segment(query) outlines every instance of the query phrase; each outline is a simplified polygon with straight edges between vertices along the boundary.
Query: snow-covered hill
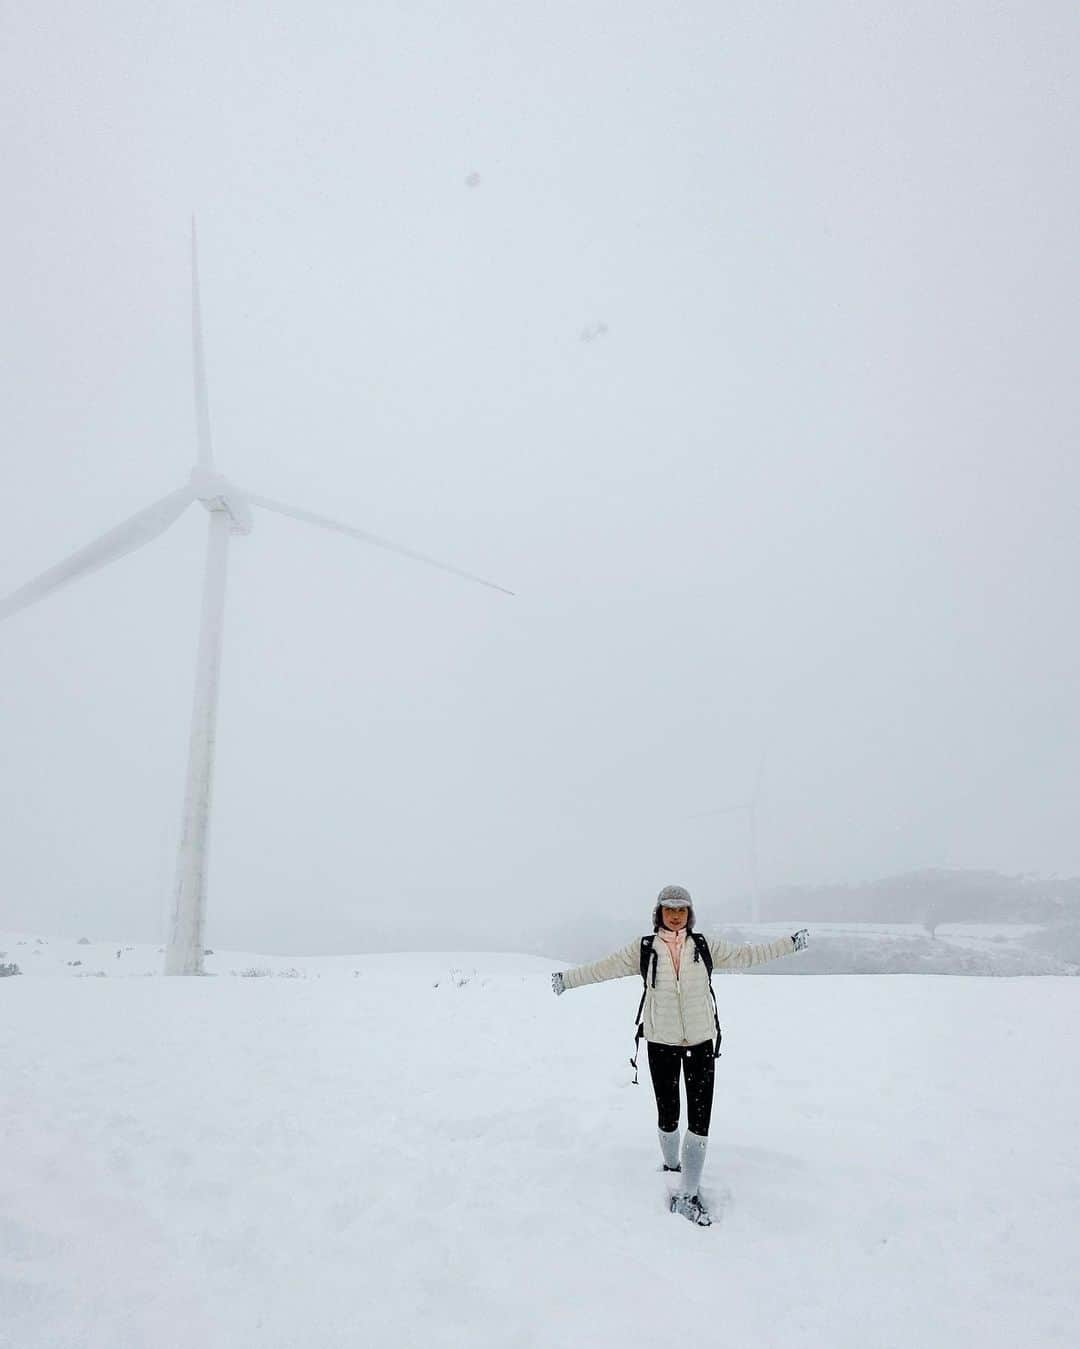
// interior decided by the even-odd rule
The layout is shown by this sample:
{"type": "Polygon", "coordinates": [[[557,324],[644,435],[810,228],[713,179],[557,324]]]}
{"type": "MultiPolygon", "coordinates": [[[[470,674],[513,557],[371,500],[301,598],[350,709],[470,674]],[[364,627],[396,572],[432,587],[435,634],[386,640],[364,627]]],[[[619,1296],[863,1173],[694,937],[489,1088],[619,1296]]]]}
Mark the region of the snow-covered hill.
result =
{"type": "MultiPolygon", "coordinates": [[[[480,967],[503,974],[533,974],[558,967],[552,960],[533,955],[437,952],[413,952],[323,956],[282,956],[233,951],[206,950],[205,967],[207,976],[299,978],[359,978],[374,972],[386,974],[400,968],[411,976],[430,976],[433,982],[451,977],[471,978],[480,967]]],[[[0,963],[17,963],[21,974],[44,976],[64,975],[79,978],[123,978],[161,975],[163,962],[163,947],[85,939],[67,940],[29,934],[0,931],[0,963]]]]}
{"type": "MultiPolygon", "coordinates": [[[[797,963],[768,964],[750,972],[752,976],[782,974],[954,974],[995,976],[1080,974],[1080,930],[1076,926],[1005,924],[942,925],[933,936],[916,924],[813,923],[812,945],[797,963]]],[[[38,934],[0,932],[0,964],[16,964],[22,974],[125,977],[161,973],[163,948],[104,940],[64,940],[38,934]]],[[[271,956],[220,949],[209,951],[204,961],[208,975],[333,977],[359,975],[371,964],[372,954],[310,957],[271,956]]],[[[564,956],[573,963],[593,959],[627,941],[632,934],[625,923],[598,925],[591,940],[555,941],[546,951],[564,956]]],[[[732,942],[769,941],[794,929],[794,922],[724,927],[717,931],[732,942]]],[[[490,951],[477,956],[438,953],[432,956],[408,955],[408,963],[416,970],[418,961],[429,961],[435,972],[490,959],[490,951]]],[[[550,959],[535,954],[517,956],[525,969],[551,968],[550,959]]],[[[407,959],[386,953],[380,959],[407,959]]]]}
{"type": "MultiPolygon", "coordinates": [[[[225,958],[220,966],[294,977],[184,979],[31,977],[0,979],[0,1344],[20,1349],[283,1349],[648,1346],[669,1342],[675,1317],[696,1343],[798,1349],[864,1349],[888,1346],[1072,1346],[1080,1316],[1075,1215],[1080,1198],[1080,1081],[1062,1056],[1063,1030],[1080,1016],[1078,979],[717,977],[724,1036],[706,1187],[722,1220],[701,1231],[666,1213],[649,1087],[629,1085],[628,1055],[637,990],[632,979],[551,997],[547,961],[529,956],[408,954],[323,959],[225,958]]],[[[154,949],[82,947],[84,966],[68,966],[69,946],[9,936],[0,945],[31,972],[150,975],[161,960],[154,949]]]]}

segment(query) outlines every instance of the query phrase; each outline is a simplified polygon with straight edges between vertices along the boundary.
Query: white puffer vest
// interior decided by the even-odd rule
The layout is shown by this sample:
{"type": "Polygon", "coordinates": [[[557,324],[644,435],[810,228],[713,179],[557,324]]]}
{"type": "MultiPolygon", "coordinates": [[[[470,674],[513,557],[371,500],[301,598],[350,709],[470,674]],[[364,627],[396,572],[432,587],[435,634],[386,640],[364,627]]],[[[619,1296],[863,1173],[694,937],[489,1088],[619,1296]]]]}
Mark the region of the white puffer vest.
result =
{"type": "MultiPolygon", "coordinates": [[[[647,1040],[666,1045],[694,1045],[715,1038],[715,1024],[708,972],[703,961],[694,959],[695,949],[688,938],[681,957],[678,978],[666,943],[657,938],[655,945],[657,955],[655,988],[649,978],[643,1012],[644,1035],[647,1040]]],[[[599,961],[564,971],[563,980],[566,990],[617,978],[640,976],[640,938],[599,961]]],[[[715,971],[745,968],[791,954],[795,949],[792,937],[782,937],[769,944],[733,945],[720,938],[710,937],[708,941],[715,971]]]]}

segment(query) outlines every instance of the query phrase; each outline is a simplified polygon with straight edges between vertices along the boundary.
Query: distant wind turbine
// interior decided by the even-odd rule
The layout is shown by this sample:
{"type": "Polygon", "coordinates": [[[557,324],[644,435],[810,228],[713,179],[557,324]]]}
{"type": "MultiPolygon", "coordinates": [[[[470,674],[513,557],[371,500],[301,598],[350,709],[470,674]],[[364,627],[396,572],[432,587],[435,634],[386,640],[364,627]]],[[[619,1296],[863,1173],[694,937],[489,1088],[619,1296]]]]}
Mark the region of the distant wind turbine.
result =
{"type": "Polygon", "coordinates": [[[701,819],[744,812],[747,820],[749,861],[751,876],[752,921],[756,924],[760,923],[761,915],[758,851],[758,812],[765,761],[765,753],[760,758],[752,795],[748,801],[739,802],[717,809],[698,813],[688,818],[701,819]]]}
{"type": "Polygon", "coordinates": [[[202,329],[196,231],[193,219],[191,237],[193,362],[198,458],[187,483],[147,507],[0,601],[0,621],[151,542],[173,525],[187,508],[198,501],[210,514],[184,808],[172,913],[164,966],[166,974],[202,974],[207,886],[208,849],[229,537],[251,533],[253,506],[346,535],[507,594],[514,593],[468,572],[355,527],[243,490],[217,473],[212,446],[202,329]]]}

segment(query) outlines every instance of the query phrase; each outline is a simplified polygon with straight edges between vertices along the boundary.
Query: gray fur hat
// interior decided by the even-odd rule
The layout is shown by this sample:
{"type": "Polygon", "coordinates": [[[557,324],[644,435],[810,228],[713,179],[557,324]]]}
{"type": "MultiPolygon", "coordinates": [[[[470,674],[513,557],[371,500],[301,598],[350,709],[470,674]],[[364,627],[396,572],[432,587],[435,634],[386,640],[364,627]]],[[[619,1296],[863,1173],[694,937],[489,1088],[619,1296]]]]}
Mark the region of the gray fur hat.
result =
{"type": "Polygon", "coordinates": [[[663,907],[684,907],[688,908],[687,931],[693,931],[695,919],[694,909],[690,893],[684,887],[676,885],[669,885],[662,888],[657,897],[653,912],[653,923],[654,931],[658,931],[662,925],[662,916],[661,911],[663,907]]]}

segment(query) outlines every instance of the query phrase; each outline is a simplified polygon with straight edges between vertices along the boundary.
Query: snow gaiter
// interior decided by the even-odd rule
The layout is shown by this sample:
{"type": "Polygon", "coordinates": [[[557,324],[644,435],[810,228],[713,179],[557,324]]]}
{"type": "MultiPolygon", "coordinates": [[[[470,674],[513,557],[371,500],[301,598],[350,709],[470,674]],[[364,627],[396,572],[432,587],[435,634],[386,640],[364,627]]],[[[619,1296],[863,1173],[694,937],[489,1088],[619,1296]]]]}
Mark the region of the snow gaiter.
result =
{"type": "Polygon", "coordinates": [[[670,1132],[658,1129],[658,1136],[663,1157],[664,1164],[672,1170],[679,1168],[680,1146],[680,1136],[678,1128],[670,1132]]]}
{"type": "Polygon", "coordinates": [[[697,1194],[704,1165],[708,1138],[688,1131],[683,1139],[681,1164],[682,1172],[680,1191],[690,1197],[697,1194]]]}

